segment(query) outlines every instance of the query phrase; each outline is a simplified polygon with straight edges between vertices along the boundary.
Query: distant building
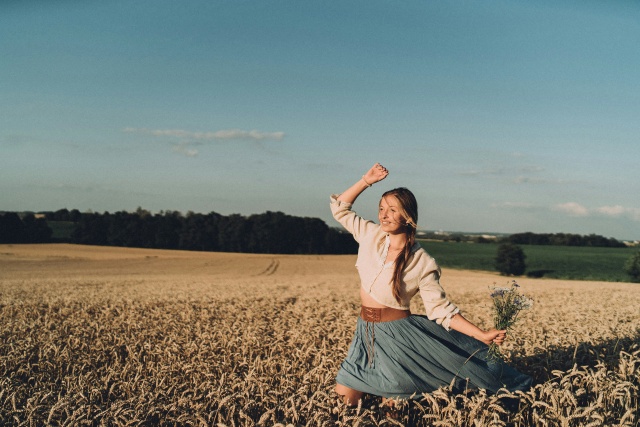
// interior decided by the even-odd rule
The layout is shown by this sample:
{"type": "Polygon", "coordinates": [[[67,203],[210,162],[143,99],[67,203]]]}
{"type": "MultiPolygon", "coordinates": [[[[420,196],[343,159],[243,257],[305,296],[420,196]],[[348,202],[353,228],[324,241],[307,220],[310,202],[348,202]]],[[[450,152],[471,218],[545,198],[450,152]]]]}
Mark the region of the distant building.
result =
{"type": "Polygon", "coordinates": [[[497,240],[498,237],[496,235],[484,234],[483,234],[479,237],[481,237],[488,240],[497,240]]]}

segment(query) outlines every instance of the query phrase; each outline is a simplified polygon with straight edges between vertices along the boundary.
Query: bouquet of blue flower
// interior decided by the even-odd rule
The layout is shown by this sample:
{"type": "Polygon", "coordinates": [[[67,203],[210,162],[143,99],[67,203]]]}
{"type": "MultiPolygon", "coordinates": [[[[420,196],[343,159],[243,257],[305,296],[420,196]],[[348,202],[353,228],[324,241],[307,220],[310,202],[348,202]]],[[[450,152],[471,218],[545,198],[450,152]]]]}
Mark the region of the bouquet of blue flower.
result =
{"type": "MultiPolygon", "coordinates": [[[[492,287],[491,297],[493,301],[493,307],[494,327],[499,330],[509,330],[515,323],[521,310],[532,308],[533,300],[519,292],[519,286],[517,282],[513,280],[510,287],[492,287]]],[[[498,345],[494,343],[489,346],[489,357],[495,360],[503,358],[498,345]]]]}

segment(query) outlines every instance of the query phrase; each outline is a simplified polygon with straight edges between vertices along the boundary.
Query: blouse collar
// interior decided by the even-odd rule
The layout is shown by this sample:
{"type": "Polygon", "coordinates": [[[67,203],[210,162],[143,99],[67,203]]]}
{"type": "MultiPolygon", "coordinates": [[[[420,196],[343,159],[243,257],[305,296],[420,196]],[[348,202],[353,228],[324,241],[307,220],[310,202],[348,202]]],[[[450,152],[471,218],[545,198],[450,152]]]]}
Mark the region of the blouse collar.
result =
{"type": "MultiPolygon", "coordinates": [[[[389,234],[386,234],[382,252],[379,261],[380,265],[386,268],[394,264],[395,260],[388,263],[385,263],[388,253],[390,246],[390,238],[389,234]]],[[[421,246],[418,242],[415,242],[411,250],[411,253],[415,253],[421,246]]]]}

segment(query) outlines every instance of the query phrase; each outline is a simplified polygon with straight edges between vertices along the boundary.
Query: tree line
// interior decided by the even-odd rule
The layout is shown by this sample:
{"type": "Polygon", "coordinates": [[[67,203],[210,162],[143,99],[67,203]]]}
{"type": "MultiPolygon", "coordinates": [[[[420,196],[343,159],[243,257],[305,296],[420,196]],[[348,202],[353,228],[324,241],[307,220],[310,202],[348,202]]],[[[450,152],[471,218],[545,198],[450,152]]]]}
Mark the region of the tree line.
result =
{"type": "Polygon", "coordinates": [[[538,233],[527,232],[512,234],[500,240],[505,243],[510,243],[516,245],[547,245],[570,246],[610,247],[627,247],[624,243],[612,238],[607,238],[597,234],[582,235],[566,233],[538,233]]]}
{"type": "MultiPolygon", "coordinates": [[[[246,216],[235,214],[226,216],[215,213],[202,214],[190,212],[184,215],[177,211],[166,211],[154,214],[139,207],[135,212],[95,213],[63,209],[53,212],[43,212],[36,217],[32,212],[20,215],[14,212],[0,213],[0,243],[42,243],[61,241],[83,244],[166,249],[235,252],[297,254],[335,254],[356,253],[357,245],[350,235],[328,226],[321,220],[316,218],[290,216],[280,212],[268,212],[246,216]],[[51,226],[57,223],[67,223],[72,225],[73,232],[68,237],[53,239],[51,226]]],[[[625,247],[624,242],[594,234],[582,235],[563,233],[538,233],[526,232],[513,234],[500,238],[497,243],[509,243],[515,245],[546,245],[612,247],[625,247]]],[[[479,237],[477,243],[489,243],[492,241],[479,237]]]]}
{"type": "Polygon", "coordinates": [[[0,243],[7,243],[11,244],[18,243],[47,243],[51,241],[52,231],[44,218],[38,218],[32,213],[25,215],[21,218],[17,213],[13,212],[0,213],[0,243]]]}
{"type": "Polygon", "coordinates": [[[64,222],[73,224],[73,230],[68,238],[56,240],[73,243],[93,245],[207,251],[292,254],[352,254],[357,252],[357,244],[350,234],[328,227],[325,222],[317,218],[291,216],[280,212],[268,212],[246,216],[235,214],[225,216],[214,212],[203,214],[190,212],[184,215],[177,211],[166,211],[153,214],[139,207],[134,213],[122,211],[112,213],[81,213],[75,209],[70,211],[66,209],[44,213],[44,218],[37,218],[32,214],[25,215],[21,218],[15,213],[0,214],[0,243],[43,243],[52,241],[52,231],[48,224],[64,222]]]}
{"type": "Polygon", "coordinates": [[[420,237],[426,239],[463,243],[476,243],[489,244],[496,243],[500,244],[504,243],[508,243],[516,245],[544,245],[606,247],[618,248],[627,247],[624,243],[614,238],[609,238],[594,234],[582,235],[567,233],[540,233],[526,232],[500,236],[496,238],[488,238],[482,235],[458,233],[440,234],[433,232],[423,232],[420,237]]]}

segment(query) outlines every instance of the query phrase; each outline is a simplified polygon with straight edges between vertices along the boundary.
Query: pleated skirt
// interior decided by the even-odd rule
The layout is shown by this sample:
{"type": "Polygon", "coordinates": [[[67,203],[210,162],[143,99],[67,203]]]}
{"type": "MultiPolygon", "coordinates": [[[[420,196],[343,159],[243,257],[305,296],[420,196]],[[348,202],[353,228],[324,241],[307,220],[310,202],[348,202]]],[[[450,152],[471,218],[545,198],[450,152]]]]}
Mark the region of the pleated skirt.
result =
{"type": "Polygon", "coordinates": [[[453,386],[453,392],[460,393],[470,390],[485,389],[490,393],[495,393],[502,388],[512,391],[530,389],[533,378],[516,370],[500,360],[488,357],[488,345],[454,330],[447,331],[440,325],[421,315],[410,315],[409,317],[394,321],[374,323],[365,321],[358,316],[357,328],[346,358],[342,363],[336,378],[337,383],[365,393],[390,398],[422,398],[421,394],[431,392],[441,387],[453,386]]]}

